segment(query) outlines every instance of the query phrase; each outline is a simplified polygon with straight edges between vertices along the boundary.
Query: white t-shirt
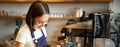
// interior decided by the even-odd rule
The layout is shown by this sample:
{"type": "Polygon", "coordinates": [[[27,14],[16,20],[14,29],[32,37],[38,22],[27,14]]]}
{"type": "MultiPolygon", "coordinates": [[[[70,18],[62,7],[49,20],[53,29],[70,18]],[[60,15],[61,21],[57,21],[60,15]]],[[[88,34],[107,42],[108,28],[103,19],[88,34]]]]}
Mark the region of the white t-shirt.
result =
{"type": "MultiPolygon", "coordinates": [[[[22,26],[18,33],[16,39],[16,41],[20,42],[25,44],[25,47],[36,47],[31,36],[31,33],[28,26],[27,25],[26,23],[23,27],[22,26]]],[[[36,39],[40,38],[43,34],[42,34],[41,30],[42,29],[43,32],[46,38],[47,35],[45,27],[41,27],[43,28],[39,29],[36,29],[34,33],[36,39]]]]}

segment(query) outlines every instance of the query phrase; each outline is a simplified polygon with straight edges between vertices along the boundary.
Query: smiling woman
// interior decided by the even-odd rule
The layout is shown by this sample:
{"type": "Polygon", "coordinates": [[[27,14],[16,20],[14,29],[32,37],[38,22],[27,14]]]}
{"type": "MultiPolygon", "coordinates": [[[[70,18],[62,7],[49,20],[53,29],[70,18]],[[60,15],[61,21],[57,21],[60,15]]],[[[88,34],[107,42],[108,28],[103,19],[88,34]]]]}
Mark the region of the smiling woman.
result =
{"type": "Polygon", "coordinates": [[[45,15],[35,18],[33,24],[34,22],[34,28],[38,28],[38,29],[44,26],[48,23],[48,20],[49,18],[47,14],[43,14],[45,15]]]}
{"type": "Polygon", "coordinates": [[[45,25],[48,23],[49,15],[49,10],[48,6],[45,2],[37,1],[33,3],[32,4],[27,14],[26,19],[26,24],[22,27],[21,28],[18,33],[16,39],[16,47],[47,47],[46,41],[46,37],[47,37],[45,25]]]}

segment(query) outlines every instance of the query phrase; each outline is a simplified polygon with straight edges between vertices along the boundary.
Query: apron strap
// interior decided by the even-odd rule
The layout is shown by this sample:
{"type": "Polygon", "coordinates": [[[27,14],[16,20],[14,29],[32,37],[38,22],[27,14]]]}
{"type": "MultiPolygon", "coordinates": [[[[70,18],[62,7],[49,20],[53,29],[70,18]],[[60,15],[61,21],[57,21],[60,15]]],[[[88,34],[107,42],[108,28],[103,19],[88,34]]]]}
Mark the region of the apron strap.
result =
{"type": "Polygon", "coordinates": [[[41,31],[43,35],[43,36],[37,39],[35,39],[35,37],[34,32],[31,32],[31,35],[33,40],[37,47],[47,47],[46,43],[46,39],[42,29],[41,30],[41,31]],[[41,42],[42,42],[42,43],[41,44],[41,42]]]}

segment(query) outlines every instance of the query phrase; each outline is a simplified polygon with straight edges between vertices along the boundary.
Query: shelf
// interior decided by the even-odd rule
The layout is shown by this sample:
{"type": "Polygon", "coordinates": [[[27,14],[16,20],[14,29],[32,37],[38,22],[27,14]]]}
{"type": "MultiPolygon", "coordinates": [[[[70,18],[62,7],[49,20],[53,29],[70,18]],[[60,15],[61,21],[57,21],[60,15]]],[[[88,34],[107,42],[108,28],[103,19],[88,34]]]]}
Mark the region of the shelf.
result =
{"type": "Polygon", "coordinates": [[[49,3],[72,3],[76,1],[74,0],[39,0],[42,1],[49,3]]]}
{"type": "Polygon", "coordinates": [[[35,1],[37,0],[0,0],[0,3],[30,3],[35,1]]]}
{"type": "Polygon", "coordinates": [[[0,18],[9,19],[15,19],[20,18],[24,19],[24,17],[22,16],[0,16],[0,18]]]}
{"type": "MultiPolygon", "coordinates": [[[[88,0],[85,2],[92,3],[108,3],[114,1],[112,0],[88,0]]],[[[80,1],[79,0],[79,2],[80,2],[80,1]]]]}
{"type": "MultiPolygon", "coordinates": [[[[0,16],[0,18],[9,19],[15,19],[20,18],[25,19],[26,16],[0,16]]],[[[72,18],[68,17],[60,17],[62,18],[54,17],[50,17],[50,20],[65,20],[74,19],[78,19],[79,18],[74,18],[70,17],[72,18]]]]}
{"type": "Polygon", "coordinates": [[[0,0],[0,3],[31,3],[37,1],[43,1],[49,3],[108,3],[114,1],[112,0],[0,0]]]}
{"type": "Polygon", "coordinates": [[[108,3],[114,1],[112,0],[39,0],[42,1],[49,3],[108,3]]]}
{"type": "Polygon", "coordinates": [[[74,19],[78,19],[79,18],[74,18],[70,17],[72,18],[68,17],[64,17],[60,18],[54,17],[50,17],[50,20],[65,20],[74,19]]]}

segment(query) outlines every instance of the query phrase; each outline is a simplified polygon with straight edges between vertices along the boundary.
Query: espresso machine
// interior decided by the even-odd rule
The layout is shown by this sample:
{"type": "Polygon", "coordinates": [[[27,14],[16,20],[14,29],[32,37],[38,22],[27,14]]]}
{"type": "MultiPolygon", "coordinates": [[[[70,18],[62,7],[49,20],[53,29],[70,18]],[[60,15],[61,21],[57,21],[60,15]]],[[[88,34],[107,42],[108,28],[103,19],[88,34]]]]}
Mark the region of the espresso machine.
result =
{"type": "Polygon", "coordinates": [[[87,45],[87,37],[89,34],[88,33],[90,33],[92,31],[92,21],[90,20],[89,21],[85,21],[85,22],[77,22],[75,20],[70,20],[69,22],[70,22],[70,23],[67,23],[68,25],[65,26],[65,27],[62,28],[61,33],[64,34],[61,37],[60,36],[58,40],[65,40],[65,42],[64,44],[63,47],[85,47],[87,45]],[[72,24],[71,23],[72,23],[72,24]],[[89,23],[89,24],[88,24],[89,23]]]}

